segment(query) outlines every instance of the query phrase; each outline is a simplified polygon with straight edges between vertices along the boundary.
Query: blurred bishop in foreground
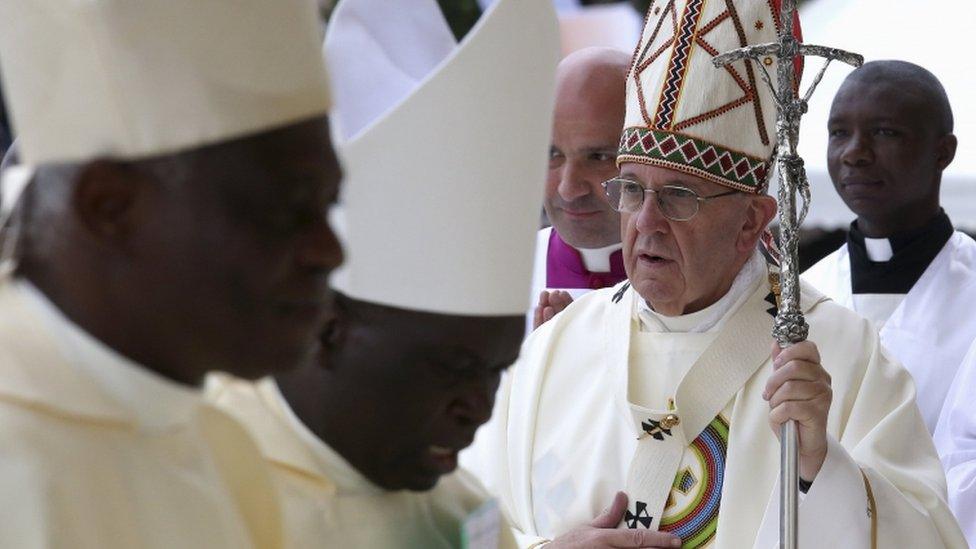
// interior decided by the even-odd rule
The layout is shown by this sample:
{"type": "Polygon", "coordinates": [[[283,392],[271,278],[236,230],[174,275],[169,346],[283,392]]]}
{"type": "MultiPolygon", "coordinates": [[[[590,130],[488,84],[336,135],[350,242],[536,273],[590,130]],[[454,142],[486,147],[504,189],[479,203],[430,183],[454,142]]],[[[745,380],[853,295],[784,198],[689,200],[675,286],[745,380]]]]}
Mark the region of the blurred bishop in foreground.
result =
{"type": "Polygon", "coordinates": [[[237,422],[204,401],[200,385],[207,372],[220,369],[250,379],[295,366],[315,353],[321,324],[330,307],[327,278],[343,257],[324,213],[337,194],[341,174],[331,144],[326,115],[331,101],[320,54],[319,32],[313,0],[241,0],[230,14],[227,3],[208,0],[148,0],[137,2],[33,0],[0,3],[0,68],[19,139],[20,164],[3,172],[3,262],[0,273],[0,547],[96,549],[117,548],[277,548],[283,543],[278,500],[256,445],[237,422]]]}

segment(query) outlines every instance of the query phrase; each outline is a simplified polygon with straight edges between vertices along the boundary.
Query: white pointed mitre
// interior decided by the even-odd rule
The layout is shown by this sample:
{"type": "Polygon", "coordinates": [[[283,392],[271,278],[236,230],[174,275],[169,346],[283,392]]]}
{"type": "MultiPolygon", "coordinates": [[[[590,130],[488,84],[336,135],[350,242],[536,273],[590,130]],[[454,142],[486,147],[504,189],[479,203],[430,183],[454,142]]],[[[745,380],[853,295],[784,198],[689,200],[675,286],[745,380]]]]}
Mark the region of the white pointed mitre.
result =
{"type": "Polygon", "coordinates": [[[380,118],[413,92],[455,49],[457,42],[436,0],[398,0],[398,13],[396,17],[385,16],[390,0],[343,0],[332,14],[325,40],[324,53],[334,82],[333,99],[337,106],[330,121],[338,144],[356,136],[371,123],[380,118]]]}
{"type": "MultiPolygon", "coordinates": [[[[460,315],[523,315],[530,284],[535,236],[538,227],[551,127],[555,72],[559,57],[559,38],[555,12],[550,2],[542,0],[500,0],[485,14],[460,45],[404,99],[339,147],[346,174],[341,199],[347,260],[332,285],[352,298],[411,310],[460,315]]],[[[357,85],[337,80],[337,88],[357,85]]]]}
{"type": "Polygon", "coordinates": [[[239,0],[232,2],[213,0],[6,0],[0,3],[0,60],[4,89],[18,138],[21,158],[26,165],[65,161],[80,161],[94,157],[135,158],[179,151],[263,131],[326,113],[330,104],[327,79],[320,53],[320,29],[314,0],[239,0]]]}
{"type": "Polygon", "coordinates": [[[776,107],[772,92],[762,79],[760,73],[765,67],[775,80],[775,57],[764,58],[761,65],[751,62],[739,61],[724,68],[715,68],[711,62],[715,56],[744,46],[775,42],[779,25],[779,0],[653,0],[650,5],[643,33],[636,49],[627,86],[627,110],[617,163],[637,162],[678,170],[731,188],[754,193],[765,192],[776,142],[776,107]]]}

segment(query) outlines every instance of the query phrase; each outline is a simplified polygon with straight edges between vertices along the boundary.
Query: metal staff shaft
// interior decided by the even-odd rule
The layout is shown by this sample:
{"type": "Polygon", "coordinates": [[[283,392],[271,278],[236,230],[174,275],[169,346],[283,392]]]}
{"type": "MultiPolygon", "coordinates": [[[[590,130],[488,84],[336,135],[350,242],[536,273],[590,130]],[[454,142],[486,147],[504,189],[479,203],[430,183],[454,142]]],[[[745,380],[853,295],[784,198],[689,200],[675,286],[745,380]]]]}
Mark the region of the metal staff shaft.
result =
{"type": "MultiPolygon", "coordinates": [[[[776,43],[751,46],[717,56],[713,61],[716,68],[741,60],[749,61],[772,55],[777,57],[777,83],[773,84],[762,63],[758,64],[765,83],[772,88],[777,105],[777,166],[780,176],[780,185],[778,194],[781,260],[780,271],[780,301],[772,335],[782,348],[804,341],[808,333],[808,326],[800,308],[798,257],[799,228],[809,205],[809,185],[801,158],[797,153],[801,117],[806,111],[807,103],[832,59],[838,59],[855,66],[863,63],[863,57],[837,49],[801,44],[794,37],[793,26],[796,9],[795,0],[783,0],[781,4],[779,37],[776,43]],[[798,82],[793,61],[796,56],[817,55],[827,60],[806,94],[801,98],[797,95],[798,82]],[[796,200],[797,192],[803,199],[803,207],[798,216],[796,200]]],[[[796,549],[798,542],[798,435],[796,421],[788,421],[781,428],[780,501],[780,548],[796,549]]]]}
{"type": "MultiPolygon", "coordinates": [[[[799,181],[790,176],[796,174],[790,168],[788,159],[798,158],[796,152],[800,116],[790,116],[790,109],[777,109],[777,135],[779,156],[778,163],[781,184],[779,194],[780,243],[782,254],[780,269],[781,299],[773,334],[782,348],[806,339],[808,328],[799,306],[798,253],[797,249],[798,241],[795,196],[799,181]]],[[[798,544],[798,431],[796,422],[791,420],[781,426],[780,487],[780,547],[787,549],[796,549],[798,544]]],[[[787,106],[794,106],[797,100],[794,90],[795,82],[794,55],[787,55],[777,66],[778,103],[787,106]]],[[[795,51],[798,45],[793,35],[794,0],[784,0],[781,5],[780,53],[795,51]]]]}

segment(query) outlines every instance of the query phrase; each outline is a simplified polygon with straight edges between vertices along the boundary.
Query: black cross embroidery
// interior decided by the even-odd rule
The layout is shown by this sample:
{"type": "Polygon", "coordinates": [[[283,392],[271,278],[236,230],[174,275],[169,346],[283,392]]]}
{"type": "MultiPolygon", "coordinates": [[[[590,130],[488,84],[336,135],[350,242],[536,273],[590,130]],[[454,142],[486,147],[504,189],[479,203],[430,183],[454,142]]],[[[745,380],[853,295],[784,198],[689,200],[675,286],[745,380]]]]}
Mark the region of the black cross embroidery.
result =
{"type": "Polygon", "coordinates": [[[612,302],[616,304],[620,302],[630,286],[630,282],[626,282],[614,295],[612,298],[612,302]]]}
{"type": "Polygon", "coordinates": [[[628,528],[633,529],[638,529],[638,522],[644,529],[648,529],[652,526],[653,518],[648,513],[646,503],[637,500],[635,507],[635,514],[628,510],[626,514],[625,519],[628,528]]]}
{"type": "Polygon", "coordinates": [[[649,420],[641,422],[641,426],[645,432],[657,440],[662,441],[664,440],[664,435],[672,436],[671,429],[661,427],[660,422],[652,419],[647,419],[649,420]]]}

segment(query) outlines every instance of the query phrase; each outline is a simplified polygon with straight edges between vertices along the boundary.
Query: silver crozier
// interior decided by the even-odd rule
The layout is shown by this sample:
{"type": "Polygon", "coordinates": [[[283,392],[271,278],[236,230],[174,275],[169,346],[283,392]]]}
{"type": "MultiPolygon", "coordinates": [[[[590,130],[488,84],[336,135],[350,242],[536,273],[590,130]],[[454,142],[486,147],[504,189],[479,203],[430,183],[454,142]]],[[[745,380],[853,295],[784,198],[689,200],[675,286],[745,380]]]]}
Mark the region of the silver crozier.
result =
{"type": "MultiPolygon", "coordinates": [[[[808,334],[808,326],[799,307],[798,230],[809,208],[810,192],[803,161],[797,152],[801,116],[807,111],[807,103],[823,76],[831,61],[836,59],[856,67],[863,63],[863,56],[832,48],[799,43],[794,36],[795,0],[782,0],[780,15],[781,25],[778,42],[746,47],[722,54],[712,59],[715,67],[723,67],[738,60],[755,61],[764,82],[774,93],[777,109],[777,166],[780,178],[778,197],[780,231],[779,246],[782,253],[780,271],[781,298],[772,335],[782,348],[805,340],[808,334]],[[825,58],[825,63],[802,98],[798,94],[794,60],[798,57],[815,56],[825,58]],[[776,59],[777,81],[774,85],[763,61],[769,62],[772,58],[776,59]],[[796,200],[797,192],[802,200],[802,207],[798,216],[796,200]]],[[[798,440],[796,423],[790,420],[781,427],[780,514],[780,548],[797,549],[798,489],[798,440]]]]}

